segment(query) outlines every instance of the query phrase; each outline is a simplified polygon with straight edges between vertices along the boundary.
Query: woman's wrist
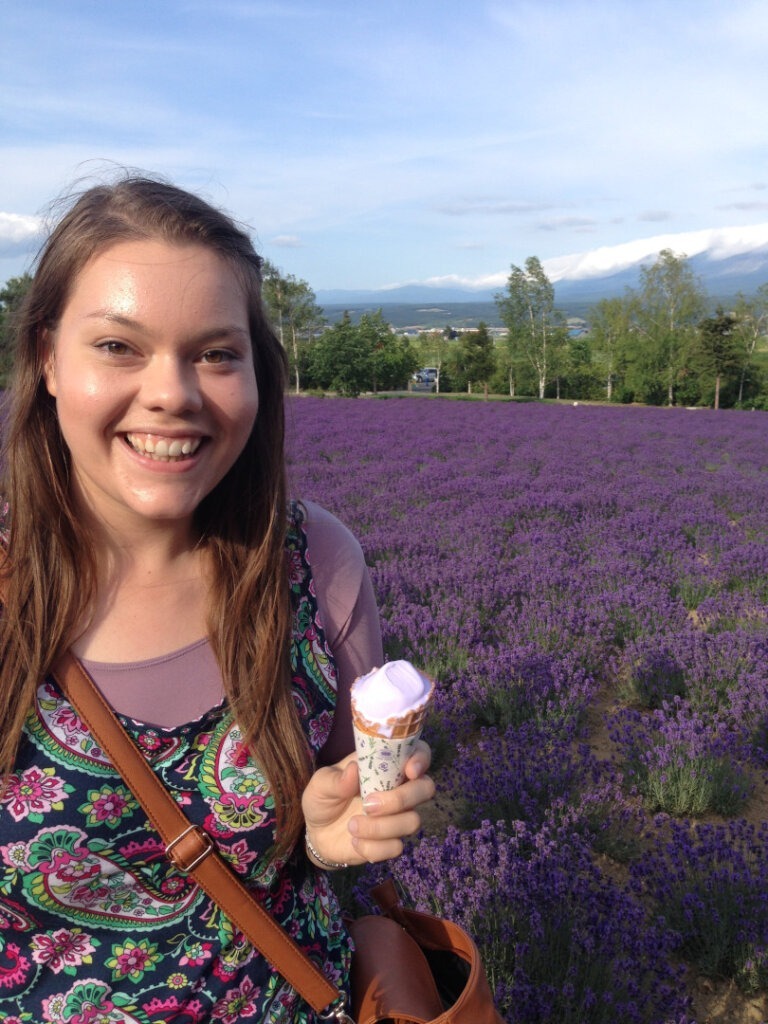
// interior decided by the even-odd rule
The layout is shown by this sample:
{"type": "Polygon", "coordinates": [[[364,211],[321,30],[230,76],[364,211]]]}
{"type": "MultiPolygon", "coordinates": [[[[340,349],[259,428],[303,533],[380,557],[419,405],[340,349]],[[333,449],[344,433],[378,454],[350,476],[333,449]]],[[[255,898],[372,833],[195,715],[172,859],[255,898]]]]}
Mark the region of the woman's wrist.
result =
{"type": "Polygon", "coordinates": [[[310,860],[317,866],[327,870],[341,870],[350,866],[346,863],[327,860],[316,849],[310,837],[308,828],[305,832],[305,848],[310,860]]]}

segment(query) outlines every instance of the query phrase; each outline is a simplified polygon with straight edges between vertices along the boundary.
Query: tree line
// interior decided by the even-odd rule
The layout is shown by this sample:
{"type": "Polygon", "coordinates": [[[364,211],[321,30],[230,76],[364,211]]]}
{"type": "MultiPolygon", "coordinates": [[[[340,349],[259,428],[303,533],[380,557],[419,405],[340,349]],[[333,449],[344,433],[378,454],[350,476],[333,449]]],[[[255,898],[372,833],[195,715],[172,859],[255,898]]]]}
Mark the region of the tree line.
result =
{"type": "Polygon", "coordinates": [[[394,332],[380,310],[362,315],[357,325],[346,312],[339,323],[329,325],[308,283],[289,274],[285,275],[271,262],[265,261],[263,268],[263,296],[272,320],[287,351],[291,385],[297,394],[302,390],[331,390],[346,396],[356,396],[362,393],[406,388],[411,377],[420,364],[420,354],[407,338],[394,332]]]}
{"type": "Polygon", "coordinates": [[[760,287],[751,297],[739,292],[726,311],[721,304],[715,306],[685,256],[664,249],[653,263],[641,268],[638,288],[628,288],[622,297],[602,299],[588,311],[589,331],[571,338],[563,315],[555,308],[553,288],[536,256],[528,259],[522,268],[513,265],[505,290],[495,299],[508,334],[499,360],[505,369],[508,393],[535,393],[541,398],[548,396],[644,403],[768,408],[768,382],[759,354],[768,332],[768,283],[760,287]]]}
{"type": "MultiPolygon", "coordinates": [[[[438,373],[433,388],[441,393],[469,391],[524,396],[666,404],[768,408],[768,356],[762,351],[768,331],[768,282],[750,296],[739,293],[727,309],[713,303],[685,256],[665,249],[652,264],[641,268],[638,286],[619,297],[600,300],[587,313],[588,331],[573,332],[555,302],[554,288],[537,257],[529,257],[523,266],[512,265],[505,289],[495,296],[504,333],[496,338],[484,321],[475,330],[458,332],[449,327],[411,337],[393,331],[380,310],[365,314],[354,324],[348,314],[329,326],[310,284],[264,261],[263,292],[269,315],[287,353],[292,390],[330,390],[346,395],[407,388],[417,368],[431,365],[438,373]]],[[[10,279],[0,291],[0,383],[4,383],[10,363],[10,321],[32,278],[26,274],[10,279]]]]}

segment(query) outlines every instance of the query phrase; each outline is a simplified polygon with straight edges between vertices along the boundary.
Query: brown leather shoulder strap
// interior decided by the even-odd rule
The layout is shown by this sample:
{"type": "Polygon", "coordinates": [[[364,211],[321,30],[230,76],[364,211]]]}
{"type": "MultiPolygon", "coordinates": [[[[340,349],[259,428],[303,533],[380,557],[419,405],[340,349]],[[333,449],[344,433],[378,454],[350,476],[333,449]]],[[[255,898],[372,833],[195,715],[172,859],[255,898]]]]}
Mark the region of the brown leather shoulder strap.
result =
{"type": "Polygon", "coordinates": [[[69,651],[54,666],[53,673],[63,692],[142,806],[166,847],[166,854],[180,872],[190,874],[233,923],[318,1013],[341,1000],[339,991],[306,956],[233,873],[219,855],[212,839],[199,827],[191,824],[138,749],[80,663],[69,651]]]}

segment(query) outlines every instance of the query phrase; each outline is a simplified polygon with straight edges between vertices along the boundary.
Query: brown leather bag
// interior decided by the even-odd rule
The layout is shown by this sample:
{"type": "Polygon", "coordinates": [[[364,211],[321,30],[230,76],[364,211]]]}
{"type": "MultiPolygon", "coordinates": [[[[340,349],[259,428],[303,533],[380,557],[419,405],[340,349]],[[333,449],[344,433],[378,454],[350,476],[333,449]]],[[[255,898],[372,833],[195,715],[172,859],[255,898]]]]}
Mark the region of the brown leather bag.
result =
{"type": "Polygon", "coordinates": [[[495,1008],[477,947],[467,932],[454,923],[433,915],[404,908],[400,903],[395,883],[391,879],[371,891],[384,914],[361,917],[351,922],[350,929],[355,945],[351,979],[353,1014],[358,1024],[378,1024],[387,1020],[397,1024],[500,1024],[501,1018],[495,1008]]]}
{"type": "Polygon", "coordinates": [[[68,652],[55,664],[53,673],[65,695],[125,781],[165,844],[165,853],[180,873],[190,874],[235,925],[327,1024],[374,1024],[384,1021],[400,1024],[500,1024],[476,946],[467,933],[454,923],[400,907],[394,883],[386,883],[373,892],[385,915],[371,915],[352,921],[350,928],[355,945],[351,980],[353,1005],[349,1012],[345,997],[304,954],[224,862],[209,835],[190,823],[131,739],[80,663],[68,652]]]}

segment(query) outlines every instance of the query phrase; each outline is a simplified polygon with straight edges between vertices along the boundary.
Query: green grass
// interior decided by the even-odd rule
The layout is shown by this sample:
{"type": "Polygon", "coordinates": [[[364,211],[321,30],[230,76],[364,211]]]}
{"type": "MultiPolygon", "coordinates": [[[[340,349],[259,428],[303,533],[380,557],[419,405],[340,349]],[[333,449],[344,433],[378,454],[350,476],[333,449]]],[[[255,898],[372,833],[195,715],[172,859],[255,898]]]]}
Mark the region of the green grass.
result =
{"type": "Polygon", "coordinates": [[[750,789],[749,780],[742,770],[724,759],[704,755],[697,757],[682,757],[674,764],[644,769],[639,787],[652,811],[661,811],[679,817],[692,816],[696,817],[709,813],[732,816],[740,812],[746,803],[750,789]]]}

